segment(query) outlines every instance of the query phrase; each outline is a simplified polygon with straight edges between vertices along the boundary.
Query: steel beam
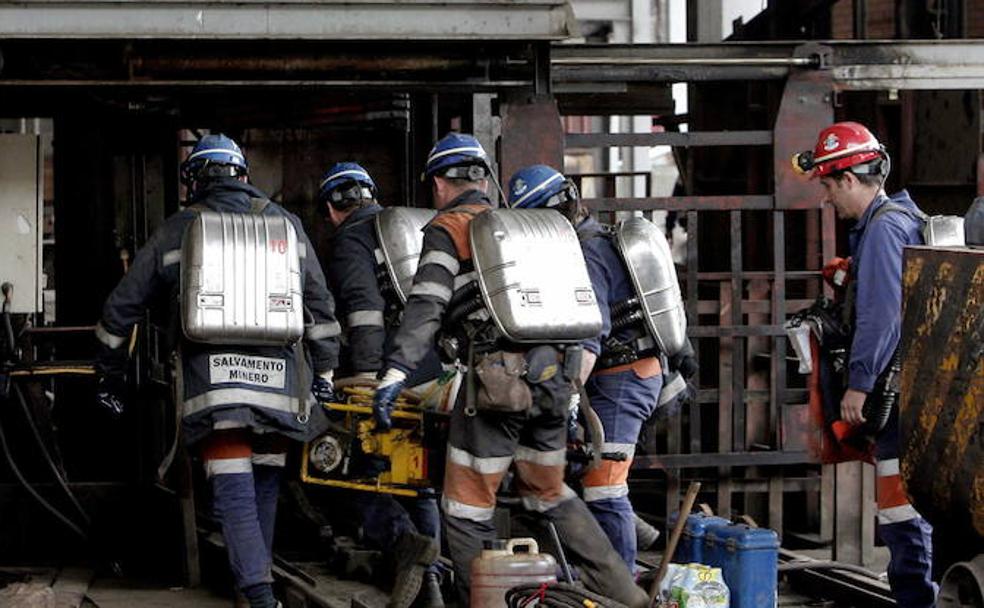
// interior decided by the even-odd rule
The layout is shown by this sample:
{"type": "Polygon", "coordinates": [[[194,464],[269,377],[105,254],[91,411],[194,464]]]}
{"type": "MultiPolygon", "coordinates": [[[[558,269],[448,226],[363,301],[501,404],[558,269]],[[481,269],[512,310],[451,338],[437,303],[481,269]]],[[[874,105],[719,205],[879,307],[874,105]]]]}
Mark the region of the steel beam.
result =
{"type": "Polygon", "coordinates": [[[835,90],[933,89],[984,89],[984,40],[929,40],[897,42],[832,41],[798,47],[790,43],[736,43],[684,45],[566,45],[555,48],[553,60],[555,82],[685,82],[783,79],[796,70],[815,69],[829,71],[835,90]]]}
{"type": "Polygon", "coordinates": [[[94,1],[27,0],[15,3],[0,3],[0,38],[145,39],[205,39],[414,40],[564,40],[576,34],[577,27],[571,7],[565,0],[514,0],[491,2],[472,0],[399,0],[338,0],[302,1],[246,0],[235,2],[216,0],[197,2],[189,0],[136,0],[94,1]]]}
{"type": "Polygon", "coordinates": [[[181,80],[64,79],[48,80],[18,79],[0,79],[0,88],[40,88],[87,89],[92,88],[109,89],[156,90],[209,88],[214,89],[253,89],[284,90],[294,89],[305,90],[335,89],[356,90],[440,91],[453,90],[459,92],[495,92],[508,89],[519,89],[531,87],[531,82],[522,80],[478,81],[389,80],[318,80],[314,79],[240,80],[195,79],[181,80]]]}
{"type": "Polygon", "coordinates": [[[835,88],[843,90],[876,90],[895,89],[906,90],[929,89],[984,89],[984,40],[928,40],[924,41],[888,42],[852,42],[824,43],[833,49],[829,62],[835,88]]]}

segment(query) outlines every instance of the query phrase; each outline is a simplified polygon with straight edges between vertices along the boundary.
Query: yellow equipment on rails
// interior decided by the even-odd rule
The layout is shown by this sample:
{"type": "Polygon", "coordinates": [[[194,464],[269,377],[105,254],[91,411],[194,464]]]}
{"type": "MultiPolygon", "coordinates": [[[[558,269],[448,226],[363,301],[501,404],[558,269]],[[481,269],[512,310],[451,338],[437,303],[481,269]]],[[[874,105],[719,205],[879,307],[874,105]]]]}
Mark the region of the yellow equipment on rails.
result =
{"type": "MultiPolygon", "coordinates": [[[[428,477],[429,451],[425,445],[425,402],[432,401],[414,390],[403,390],[392,413],[393,427],[386,432],[376,432],[372,411],[372,398],[376,379],[340,379],[335,386],[339,395],[345,395],[344,403],[322,403],[333,423],[329,431],[303,446],[300,476],[303,483],[361,491],[413,497],[434,493],[434,489],[428,477]]],[[[431,388],[435,391],[449,391],[451,382],[437,382],[431,388]]]]}

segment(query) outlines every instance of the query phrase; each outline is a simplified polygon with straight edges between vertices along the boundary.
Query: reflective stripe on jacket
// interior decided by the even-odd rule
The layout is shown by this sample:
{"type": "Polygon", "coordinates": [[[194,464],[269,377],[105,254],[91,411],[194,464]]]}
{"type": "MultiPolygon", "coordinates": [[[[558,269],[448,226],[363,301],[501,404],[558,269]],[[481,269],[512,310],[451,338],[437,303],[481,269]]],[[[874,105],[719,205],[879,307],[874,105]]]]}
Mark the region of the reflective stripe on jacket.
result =
{"type": "Polygon", "coordinates": [[[468,226],[476,214],[492,208],[491,200],[480,190],[469,190],[458,197],[425,227],[421,258],[407,301],[401,326],[393,338],[393,344],[386,356],[387,366],[409,373],[415,369],[433,348],[447,306],[455,289],[455,277],[469,272],[471,255],[468,226]]]}
{"type": "MultiPolygon", "coordinates": [[[[298,420],[298,413],[311,408],[311,368],[320,373],[337,367],[339,327],[334,315],[334,303],[308,238],[299,219],[278,205],[270,203],[262,212],[267,215],[279,214],[288,217],[296,229],[301,259],[303,299],[306,312],[305,349],[289,346],[229,346],[195,343],[181,338],[185,441],[189,443],[199,440],[218,425],[226,428],[241,426],[279,432],[299,439],[306,438],[314,426],[298,420]],[[297,350],[307,350],[299,361],[297,350]]],[[[185,209],[169,217],[137,254],[130,268],[106,301],[96,336],[106,348],[97,366],[103,372],[112,368],[133,326],[140,321],[148,307],[163,304],[175,313],[180,280],[180,250],[185,229],[196,213],[185,209]]],[[[194,202],[216,211],[239,213],[250,212],[250,198],[267,198],[259,189],[232,178],[219,178],[203,188],[194,202]]],[[[313,408],[315,416],[320,413],[319,408],[313,408]]]]}

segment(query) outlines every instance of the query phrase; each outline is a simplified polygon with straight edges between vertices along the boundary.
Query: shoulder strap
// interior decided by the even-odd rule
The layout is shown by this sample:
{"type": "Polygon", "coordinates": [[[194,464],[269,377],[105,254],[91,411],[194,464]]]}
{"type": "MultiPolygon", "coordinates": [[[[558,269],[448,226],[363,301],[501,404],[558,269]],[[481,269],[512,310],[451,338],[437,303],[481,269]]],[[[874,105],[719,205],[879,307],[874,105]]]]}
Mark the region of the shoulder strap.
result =
{"type": "Polygon", "coordinates": [[[250,197],[250,213],[257,214],[262,214],[265,209],[271,202],[268,198],[250,197]]]}
{"type": "MultiPolygon", "coordinates": [[[[252,197],[250,200],[250,214],[261,214],[271,202],[269,199],[256,197],[252,197]]],[[[185,209],[198,213],[211,210],[208,206],[200,202],[187,206],[185,209]]]]}
{"type": "Polygon", "coordinates": [[[471,259],[471,254],[469,232],[469,225],[473,218],[491,209],[485,205],[460,205],[450,209],[440,212],[429,224],[443,229],[452,238],[459,260],[463,262],[471,259]]]}
{"type": "Polygon", "coordinates": [[[877,209],[869,221],[873,222],[887,213],[892,212],[902,213],[925,224],[929,217],[919,209],[914,210],[909,208],[892,202],[884,203],[879,209],[877,209]]]}
{"type": "Polygon", "coordinates": [[[595,237],[612,238],[614,235],[613,227],[599,224],[598,224],[590,229],[582,227],[576,230],[578,240],[583,243],[595,237]]]}

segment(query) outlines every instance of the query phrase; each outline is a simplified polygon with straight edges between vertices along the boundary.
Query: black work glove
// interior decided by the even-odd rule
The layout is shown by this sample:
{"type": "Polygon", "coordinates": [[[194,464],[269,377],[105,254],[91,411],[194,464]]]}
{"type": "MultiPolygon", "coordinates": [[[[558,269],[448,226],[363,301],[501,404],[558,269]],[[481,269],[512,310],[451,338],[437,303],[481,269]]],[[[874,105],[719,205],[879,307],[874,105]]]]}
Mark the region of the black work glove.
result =
{"type": "Polygon", "coordinates": [[[324,374],[315,375],[312,384],[312,393],[319,402],[335,403],[336,397],[331,371],[324,374]]]}
{"type": "Polygon", "coordinates": [[[670,369],[679,372],[682,377],[686,380],[691,379],[697,372],[699,368],[698,362],[695,356],[695,351],[689,339],[688,338],[682,349],[670,359],[670,369]]]}

